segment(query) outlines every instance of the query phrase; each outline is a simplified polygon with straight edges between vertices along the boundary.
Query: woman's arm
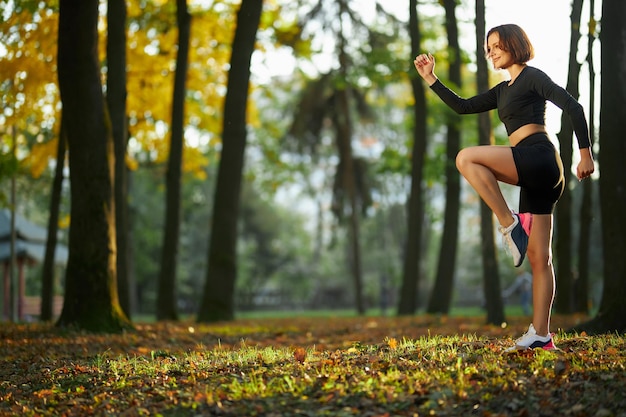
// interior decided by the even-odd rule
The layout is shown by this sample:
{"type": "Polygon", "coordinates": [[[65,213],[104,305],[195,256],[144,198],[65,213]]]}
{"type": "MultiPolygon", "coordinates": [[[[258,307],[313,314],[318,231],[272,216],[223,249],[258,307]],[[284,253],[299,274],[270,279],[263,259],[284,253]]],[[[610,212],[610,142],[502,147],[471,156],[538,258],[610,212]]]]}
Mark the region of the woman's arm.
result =
{"type": "Polygon", "coordinates": [[[548,75],[535,68],[533,75],[533,81],[530,82],[534,85],[534,90],[544,98],[557,106],[569,117],[572,127],[577,138],[578,144],[580,149],[587,148],[591,146],[587,121],[582,105],[565,89],[552,81],[548,75]]]}
{"type": "Polygon", "coordinates": [[[577,166],[576,173],[579,180],[589,177],[594,172],[595,168],[589,133],[587,120],[582,105],[562,87],[553,82],[546,74],[537,69],[537,79],[536,90],[546,99],[553,103],[568,115],[578,143],[581,159],[577,166]]]}
{"type": "Polygon", "coordinates": [[[491,110],[497,108],[497,97],[494,89],[467,99],[462,98],[443,84],[434,73],[435,61],[434,57],[430,54],[422,54],[415,57],[414,64],[418,73],[430,87],[441,99],[447,105],[458,114],[472,114],[479,113],[491,110]]]}

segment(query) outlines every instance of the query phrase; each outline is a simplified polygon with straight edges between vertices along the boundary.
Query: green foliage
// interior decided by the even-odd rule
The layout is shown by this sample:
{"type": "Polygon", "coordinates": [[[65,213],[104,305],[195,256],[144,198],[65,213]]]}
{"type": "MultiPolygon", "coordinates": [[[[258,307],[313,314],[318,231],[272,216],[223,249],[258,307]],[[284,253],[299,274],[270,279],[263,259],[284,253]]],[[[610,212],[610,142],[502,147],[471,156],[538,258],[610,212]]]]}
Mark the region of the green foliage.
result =
{"type": "MultiPolygon", "coordinates": [[[[246,182],[242,193],[240,235],[238,246],[239,258],[237,287],[239,293],[256,291],[268,287],[278,289],[290,295],[292,305],[299,299],[306,299],[312,284],[311,271],[315,268],[311,260],[313,250],[310,244],[310,237],[305,228],[305,219],[299,214],[279,205],[254,182],[246,182]]],[[[164,205],[163,166],[141,166],[132,173],[131,206],[133,229],[131,235],[134,271],[139,297],[139,314],[152,314],[156,297],[156,278],[158,274],[164,205]]],[[[210,230],[211,208],[213,204],[212,181],[215,177],[213,170],[208,169],[206,181],[187,175],[182,184],[181,233],[177,279],[178,297],[182,314],[195,314],[199,301],[199,289],[203,287],[210,230]]]]}
{"type": "MultiPolygon", "coordinates": [[[[34,14],[42,8],[41,2],[37,0],[5,0],[0,2],[0,10],[5,11],[0,16],[3,17],[7,12],[12,11],[15,13],[27,12],[31,14],[34,14]]],[[[58,10],[58,1],[46,1],[46,7],[52,10],[58,10]]]]}
{"type": "Polygon", "coordinates": [[[9,178],[17,172],[19,164],[17,159],[12,152],[3,153],[5,152],[0,152],[0,181],[4,179],[9,178]]]}
{"type": "MultiPolygon", "coordinates": [[[[156,300],[157,278],[159,274],[164,215],[165,193],[163,176],[165,167],[161,165],[145,165],[132,172],[130,198],[132,231],[131,235],[132,257],[136,285],[138,286],[138,305],[140,314],[153,313],[156,300]]],[[[178,297],[182,313],[187,314],[194,310],[198,299],[199,288],[202,288],[206,260],[209,226],[210,208],[212,204],[210,181],[200,179],[188,173],[183,179],[181,186],[181,236],[179,246],[179,258],[177,276],[178,297]]],[[[212,170],[207,170],[207,178],[213,179],[212,170]]]]}
{"type": "Polygon", "coordinates": [[[296,283],[301,292],[306,292],[310,282],[303,281],[294,275],[299,275],[298,270],[306,270],[311,267],[307,261],[311,258],[313,250],[310,244],[310,240],[303,227],[304,223],[304,216],[291,212],[288,208],[278,207],[273,201],[263,199],[250,184],[245,184],[242,195],[240,247],[243,253],[240,274],[237,285],[240,290],[251,290],[258,289],[269,283],[284,289],[288,287],[293,290],[291,283],[296,283]]]}
{"type": "MultiPolygon", "coordinates": [[[[17,172],[18,168],[18,162],[13,153],[12,152],[4,153],[0,151],[0,184],[8,183],[8,180],[17,172]]],[[[8,187],[2,187],[0,190],[0,206],[6,206],[9,201],[9,197],[7,193],[8,187]]]]}
{"type": "Polygon", "coordinates": [[[378,164],[379,173],[403,173],[409,176],[411,167],[410,162],[405,153],[404,150],[400,150],[390,147],[386,147],[380,155],[381,163],[378,164]]]}

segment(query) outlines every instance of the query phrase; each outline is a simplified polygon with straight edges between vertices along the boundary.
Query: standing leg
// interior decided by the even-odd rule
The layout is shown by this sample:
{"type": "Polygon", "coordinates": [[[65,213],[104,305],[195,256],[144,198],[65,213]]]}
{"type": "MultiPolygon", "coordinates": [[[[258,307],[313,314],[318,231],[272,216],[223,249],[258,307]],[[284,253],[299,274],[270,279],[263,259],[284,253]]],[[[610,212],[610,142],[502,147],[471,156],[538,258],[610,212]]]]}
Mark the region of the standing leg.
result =
{"type": "Polygon", "coordinates": [[[552,251],[551,246],[553,218],[551,214],[539,215],[535,213],[527,251],[527,256],[531,266],[533,277],[533,325],[538,336],[545,336],[549,334],[549,327],[551,312],[555,291],[555,276],[552,261],[552,251]]]}
{"type": "Polygon", "coordinates": [[[555,290],[555,277],[552,262],[551,246],[552,230],[552,214],[534,214],[533,226],[530,234],[527,252],[532,271],[533,289],[533,320],[527,332],[520,338],[516,340],[516,344],[505,351],[510,352],[522,349],[529,349],[540,348],[548,350],[556,350],[549,328],[551,312],[555,290]]]}

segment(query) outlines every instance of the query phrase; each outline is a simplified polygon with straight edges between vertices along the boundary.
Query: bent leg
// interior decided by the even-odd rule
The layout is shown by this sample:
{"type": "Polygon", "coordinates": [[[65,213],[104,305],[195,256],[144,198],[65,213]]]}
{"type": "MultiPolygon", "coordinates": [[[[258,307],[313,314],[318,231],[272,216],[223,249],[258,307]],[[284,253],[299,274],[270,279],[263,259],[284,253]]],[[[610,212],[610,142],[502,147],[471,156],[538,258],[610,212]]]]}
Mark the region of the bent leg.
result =
{"type": "Polygon", "coordinates": [[[456,165],[459,171],[476,191],[487,205],[493,212],[502,226],[506,227],[513,223],[514,219],[498,185],[498,181],[514,185],[518,184],[518,175],[511,148],[506,146],[477,146],[461,149],[456,158],[456,165]]]}
{"type": "Polygon", "coordinates": [[[533,325],[538,335],[544,336],[549,333],[550,316],[554,298],[555,290],[555,276],[552,261],[552,251],[551,246],[553,217],[549,214],[545,215],[539,215],[535,213],[527,251],[527,256],[531,266],[533,287],[532,289],[533,299],[533,325]]]}

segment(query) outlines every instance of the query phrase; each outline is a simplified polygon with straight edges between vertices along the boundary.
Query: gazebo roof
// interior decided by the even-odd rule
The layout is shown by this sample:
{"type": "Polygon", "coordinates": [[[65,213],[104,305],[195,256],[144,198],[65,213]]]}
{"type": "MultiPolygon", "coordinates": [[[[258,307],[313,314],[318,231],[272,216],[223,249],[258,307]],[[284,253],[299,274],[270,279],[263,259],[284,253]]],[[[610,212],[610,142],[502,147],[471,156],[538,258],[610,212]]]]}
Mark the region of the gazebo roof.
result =
{"type": "MultiPolygon", "coordinates": [[[[43,227],[35,224],[16,213],[15,222],[16,233],[15,254],[18,258],[25,258],[37,262],[43,262],[45,255],[45,249],[47,238],[47,230],[43,227]]],[[[11,213],[7,208],[0,210],[0,262],[9,260],[11,256],[11,213]]],[[[55,253],[55,264],[60,265],[66,265],[68,257],[68,249],[64,244],[57,243],[55,253]]]]}
{"type": "MultiPolygon", "coordinates": [[[[17,238],[28,241],[37,241],[45,243],[47,236],[47,231],[45,228],[35,224],[15,212],[15,226],[17,234],[17,238]]],[[[2,209],[0,212],[0,241],[10,239],[11,229],[11,211],[8,209],[2,209]]]]}
{"type": "MultiPolygon", "coordinates": [[[[37,242],[29,242],[20,239],[16,241],[15,254],[18,259],[27,259],[38,263],[43,261],[45,257],[45,243],[37,242]]],[[[67,246],[56,243],[54,264],[63,266],[67,263],[68,255],[68,251],[67,246]]],[[[10,241],[0,241],[0,262],[4,262],[10,260],[11,256],[11,252],[10,241]]]]}

